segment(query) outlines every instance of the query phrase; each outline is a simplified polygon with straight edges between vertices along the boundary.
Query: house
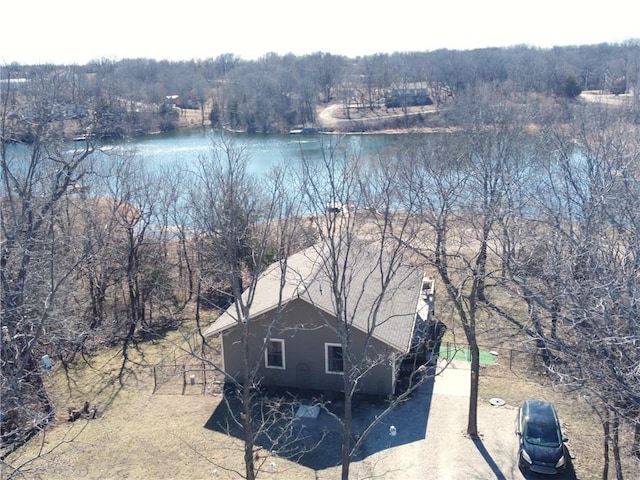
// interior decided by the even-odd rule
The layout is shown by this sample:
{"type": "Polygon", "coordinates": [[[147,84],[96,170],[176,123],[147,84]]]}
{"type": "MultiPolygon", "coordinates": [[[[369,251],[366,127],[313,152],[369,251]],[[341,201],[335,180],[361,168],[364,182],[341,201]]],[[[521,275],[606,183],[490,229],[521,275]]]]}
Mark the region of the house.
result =
{"type": "Polygon", "coordinates": [[[386,108],[395,108],[415,106],[421,106],[432,105],[433,102],[429,95],[428,85],[424,82],[418,82],[416,83],[410,83],[392,86],[386,93],[385,100],[385,104],[386,108]]]}
{"type": "MultiPolygon", "coordinates": [[[[328,261],[328,249],[320,246],[311,247],[288,258],[286,264],[276,263],[270,266],[258,280],[247,323],[251,365],[257,365],[257,377],[261,385],[340,392],[343,388],[343,351],[335,326],[337,322],[336,304],[344,304],[345,316],[350,326],[350,351],[368,369],[358,384],[358,392],[384,396],[394,394],[402,361],[422,342],[415,337],[432,314],[433,280],[426,279],[421,269],[407,265],[392,265],[388,256],[380,254],[380,245],[359,243],[350,246],[349,256],[340,255],[337,261],[328,261]],[[332,266],[338,266],[340,278],[344,278],[344,302],[336,302],[332,289],[334,275],[328,274],[332,266]],[[386,272],[393,267],[395,272],[382,296],[381,287],[386,272]]],[[[232,305],[205,331],[205,337],[221,335],[222,355],[222,369],[238,381],[244,382],[241,341],[243,329],[236,312],[236,306],[232,305]]],[[[243,297],[248,298],[248,290],[243,297]]]]}

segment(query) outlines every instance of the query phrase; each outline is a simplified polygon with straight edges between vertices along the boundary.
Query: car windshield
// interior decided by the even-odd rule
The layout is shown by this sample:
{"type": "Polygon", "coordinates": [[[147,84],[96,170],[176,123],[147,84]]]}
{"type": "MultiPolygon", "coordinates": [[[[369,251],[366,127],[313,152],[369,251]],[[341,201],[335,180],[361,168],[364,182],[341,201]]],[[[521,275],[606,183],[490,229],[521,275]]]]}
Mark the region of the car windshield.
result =
{"type": "Polygon", "coordinates": [[[525,434],[525,438],[527,442],[533,445],[552,447],[557,447],[561,444],[561,440],[559,431],[554,425],[548,424],[543,424],[529,423],[526,428],[525,434]]]}

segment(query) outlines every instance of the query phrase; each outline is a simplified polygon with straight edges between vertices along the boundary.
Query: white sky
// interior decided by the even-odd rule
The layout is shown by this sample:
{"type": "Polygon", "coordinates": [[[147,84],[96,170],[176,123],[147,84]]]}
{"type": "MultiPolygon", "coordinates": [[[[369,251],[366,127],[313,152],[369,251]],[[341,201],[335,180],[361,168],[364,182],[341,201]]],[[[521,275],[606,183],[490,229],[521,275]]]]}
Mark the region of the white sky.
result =
{"type": "Polygon", "coordinates": [[[301,55],[320,51],[352,57],[383,52],[436,50],[440,48],[457,49],[509,46],[523,44],[545,48],[555,46],[621,42],[631,39],[640,39],[640,1],[628,0],[590,2],[586,0],[397,0],[379,2],[375,0],[198,0],[181,0],[173,2],[138,0],[2,0],[0,8],[0,65],[15,62],[26,64],[45,63],[83,64],[96,59],[150,58],[176,60],[213,58],[224,53],[232,53],[244,59],[256,59],[270,52],[301,55]]]}

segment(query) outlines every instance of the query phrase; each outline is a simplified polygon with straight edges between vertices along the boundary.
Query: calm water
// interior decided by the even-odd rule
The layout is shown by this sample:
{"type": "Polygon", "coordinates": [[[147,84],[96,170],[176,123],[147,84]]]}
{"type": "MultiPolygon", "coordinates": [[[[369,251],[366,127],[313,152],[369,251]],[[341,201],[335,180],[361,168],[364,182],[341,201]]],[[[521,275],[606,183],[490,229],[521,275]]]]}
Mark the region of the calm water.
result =
{"type": "MultiPolygon", "coordinates": [[[[372,155],[399,141],[401,137],[397,135],[350,135],[346,136],[328,135],[265,135],[233,134],[225,133],[224,140],[232,140],[235,146],[244,148],[248,157],[251,170],[255,173],[266,173],[274,165],[298,162],[302,155],[311,159],[322,158],[323,150],[333,146],[344,147],[353,152],[358,152],[364,155],[372,155]]],[[[130,149],[151,166],[158,166],[180,164],[186,165],[196,162],[199,158],[211,156],[216,144],[223,140],[222,134],[211,130],[194,129],[129,140],[115,145],[116,149],[130,149]]]]}
{"type": "MultiPolygon", "coordinates": [[[[218,144],[223,141],[232,141],[234,146],[243,148],[249,160],[249,169],[256,174],[266,173],[275,165],[297,164],[303,155],[309,160],[320,159],[330,148],[347,149],[352,155],[372,156],[382,152],[389,147],[405,140],[410,134],[390,135],[386,134],[350,135],[270,135],[222,133],[208,129],[188,129],[180,131],[132,139],[105,145],[104,149],[115,153],[134,154],[150,167],[157,167],[181,165],[188,168],[202,158],[209,158],[218,144]]],[[[13,168],[21,168],[23,161],[26,169],[31,148],[29,145],[12,144],[8,146],[8,157],[12,159],[13,168]]],[[[69,155],[74,150],[82,145],[70,144],[69,155]]]]}

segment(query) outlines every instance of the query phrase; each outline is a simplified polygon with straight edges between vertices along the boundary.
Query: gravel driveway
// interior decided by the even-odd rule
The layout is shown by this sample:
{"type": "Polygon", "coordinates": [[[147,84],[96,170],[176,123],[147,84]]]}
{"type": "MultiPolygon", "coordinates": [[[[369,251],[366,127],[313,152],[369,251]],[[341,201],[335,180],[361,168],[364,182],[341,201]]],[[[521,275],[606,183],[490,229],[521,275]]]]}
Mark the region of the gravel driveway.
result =
{"type": "MultiPolygon", "coordinates": [[[[455,361],[430,384],[423,386],[421,391],[410,401],[395,410],[391,418],[387,418],[379,431],[372,435],[369,443],[387,443],[387,448],[371,445],[368,450],[376,452],[358,467],[369,470],[368,474],[387,480],[405,480],[431,478],[440,480],[481,479],[525,479],[517,465],[517,438],[514,432],[517,406],[494,406],[482,403],[478,407],[478,424],[482,439],[475,441],[466,436],[469,392],[470,366],[468,362],[455,361]],[[395,437],[389,436],[388,429],[393,424],[398,432],[395,437]]],[[[366,472],[357,472],[355,479],[366,472]]]]}
{"type": "MultiPolygon", "coordinates": [[[[526,476],[519,470],[517,462],[518,440],[514,430],[518,405],[493,406],[485,401],[478,404],[478,423],[480,438],[475,440],[466,436],[470,382],[470,362],[455,360],[431,381],[425,382],[411,398],[399,405],[370,432],[360,456],[351,464],[350,479],[415,480],[431,479],[440,480],[518,480],[540,478],[526,476]],[[392,425],[397,433],[393,436],[389,435],[392,425]]],[[[300,419],[307,426],[323,435],[322,448],[312,449],[298,463],[311,471],[315,480],[332,480],[340,477],[340,459],[341,431],[339,424],[322,411],[317,419],[300,419]]],[[[379,402],[361,401],[354,406],[354,432],[363,431],[386,407],[379,402]]],[[[571,472],[553,480],[575,480],[575,474],[571,472]]],[[[284,475],[279,478],[304,478],[284,475]]]]}

